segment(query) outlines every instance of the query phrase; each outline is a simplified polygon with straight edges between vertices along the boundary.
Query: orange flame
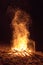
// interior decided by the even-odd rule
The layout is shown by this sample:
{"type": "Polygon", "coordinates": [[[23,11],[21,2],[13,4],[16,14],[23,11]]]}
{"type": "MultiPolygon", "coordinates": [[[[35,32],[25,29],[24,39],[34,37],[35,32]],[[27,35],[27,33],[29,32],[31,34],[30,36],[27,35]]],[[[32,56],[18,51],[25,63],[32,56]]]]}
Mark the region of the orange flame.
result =
{"type": "Polygon", "coordinates": [[[28,46],[26,45],[31,42],[30,41],[28,38],[30,35],[29,31],[27,29],[26,24],[30,23],[29,22],[29,16],[24,12],[20,10],[17,10],[15,13],[15,15],[12,21],[13,34],[13,45],[11,49],[14,51],[14,50],[21,51],[25,51],[23,50],[31,52],[32,51],[28,49],[30,48],[26,47],[28,46]]]}

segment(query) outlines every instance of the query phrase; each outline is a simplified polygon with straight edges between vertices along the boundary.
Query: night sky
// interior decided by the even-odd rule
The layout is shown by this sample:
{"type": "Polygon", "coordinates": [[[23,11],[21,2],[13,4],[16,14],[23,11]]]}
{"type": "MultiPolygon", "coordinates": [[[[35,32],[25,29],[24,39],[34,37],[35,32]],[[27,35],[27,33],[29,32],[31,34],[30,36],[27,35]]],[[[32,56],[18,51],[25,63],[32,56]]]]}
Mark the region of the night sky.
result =
{"type": "Polygon", "coordinates": [[[10,14],[7,14],[7,10],[9,6],[12,6],[14,8],[18,8],[22,9],[28,13],[29,13],[32,18],[32,26],[30,28],[31,37],[34,41],[35,39],[36,45],[36,49],[39,50],[43,51],[43,1],[41,0],[0,0],[0,44],[9,45],[9,47],[11,43],[10,42],[11,38],[12,40],[12,30],[10,26],[10,25],[12,18],[10,14]]]}

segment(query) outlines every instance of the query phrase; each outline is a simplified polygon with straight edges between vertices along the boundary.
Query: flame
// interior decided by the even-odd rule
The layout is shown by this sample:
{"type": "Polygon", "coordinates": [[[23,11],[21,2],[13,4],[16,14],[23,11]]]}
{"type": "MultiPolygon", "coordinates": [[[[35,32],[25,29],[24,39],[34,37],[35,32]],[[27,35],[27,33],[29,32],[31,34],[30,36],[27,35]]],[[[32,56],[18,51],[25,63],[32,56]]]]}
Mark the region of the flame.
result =
{"type": "Polygon", "coordinates": [[[27,46],[28,38],[27,37],[28,31],[26,29],[24,24],[22,23],[17,24],[16,22],[15,27],[15,32],[16,38],[14,40],[14,45],[13,45],[15,49],[21,51],[22,50],[26,50],[27,46]]]}
{"type": "MultiPolygon", "coordinates": [[[[27,45],[30,41],[28,37],[30,36],[30,33],[27,29],[26,25],[29,24],[29,16],[24,12],[20,10],[17,10],[15,13],[15,15],[12,21],[13,34],[13,41],[12,42],[13,44],[11,49],[14,50],[12,51],[16,50],[21,52],[25,50],[26,51],[32,52],[31,51],[30,49],[29,51],[29,47],[28,49],[27,45]]],[[[26,52],[25,53],[26,55],[26,52]]],[[[28,55],[28,54],[27,53],[27,55],[28,55]]]]}

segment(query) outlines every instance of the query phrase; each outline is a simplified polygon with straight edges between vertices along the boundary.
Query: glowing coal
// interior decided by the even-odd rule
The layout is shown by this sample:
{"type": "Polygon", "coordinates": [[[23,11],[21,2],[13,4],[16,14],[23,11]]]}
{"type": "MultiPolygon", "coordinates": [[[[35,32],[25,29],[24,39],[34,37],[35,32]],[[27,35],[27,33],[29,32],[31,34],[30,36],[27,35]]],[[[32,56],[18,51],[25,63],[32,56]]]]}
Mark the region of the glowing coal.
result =
{"type": "Polygon", "coordinates": [[[12,26],[13,32],[12,45],[11,50],[14,51],[15,51],[15,50],[24,55],[26,54],[27,56],[28,54],[25,53],[29,53],[35,51],[35,45],[34,41],[33,41],[29,39],[30,35],[29,29],[28,31],[27,28],[27,23],[29,28],[30,21],[30,17],[31,16],[27,15],[28,14],[23,11],[18,9],[18,10],[15,11],[15,14],[11,24],[12,26]]]}

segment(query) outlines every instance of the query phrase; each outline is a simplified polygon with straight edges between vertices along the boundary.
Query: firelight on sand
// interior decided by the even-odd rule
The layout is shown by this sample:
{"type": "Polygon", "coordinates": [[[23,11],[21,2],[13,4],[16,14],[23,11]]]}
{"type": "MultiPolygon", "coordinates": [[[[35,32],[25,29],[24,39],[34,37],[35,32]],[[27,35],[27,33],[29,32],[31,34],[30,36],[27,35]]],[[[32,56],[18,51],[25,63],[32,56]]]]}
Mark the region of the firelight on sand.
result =
{"type": "MultiPolygon", "coordinates": [[[[21,10],[17,10],[16,12],[15,10],[15,14],[11,24],[12,26],[13,32],[12,45],[11,49],[14,53],[15,50],[19,52],[25,54],[23,55],[27,54],[28,56],[27,52],[29,53],[33,52],[31,51],[34,50],[35,46],[34,48],[34,42],[31,43],[31,40],[28,38],[30,37],[30,33],[27,29],[27,23],[29,25],[30,23],[30,16],[28,16],[25,12],[21,10]],[[29,47],[28,48],[28,46],[29,46],[29,47]]],[[[28,26],[28,27],[29,27],[29,26],[28,26]]]]}

